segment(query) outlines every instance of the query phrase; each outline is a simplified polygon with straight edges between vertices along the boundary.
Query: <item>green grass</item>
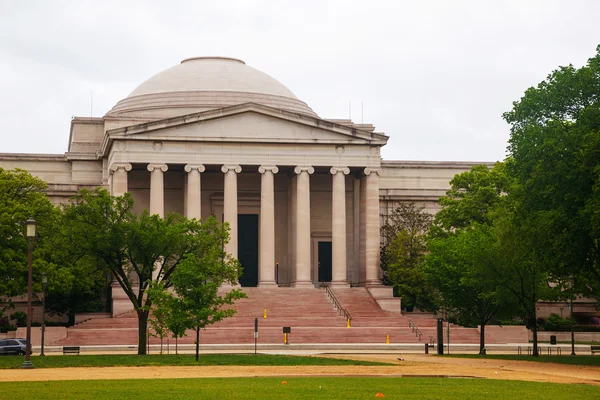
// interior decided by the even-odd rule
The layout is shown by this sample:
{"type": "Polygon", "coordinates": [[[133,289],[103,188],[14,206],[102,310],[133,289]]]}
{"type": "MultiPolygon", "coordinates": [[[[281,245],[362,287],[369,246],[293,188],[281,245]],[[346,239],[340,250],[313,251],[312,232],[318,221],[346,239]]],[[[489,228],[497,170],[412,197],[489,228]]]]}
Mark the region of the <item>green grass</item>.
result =
{"type": "Polygon", "coordinates": [[[375,399],[376,393],[382,393],[385,399],[504,399],[508,398],[519,399],[600,399],[600,388],[588,385],[569,385],[531,382],[471,379],[417,378],[327,378],[284,378],[224,378],[82,381],[24,382],[0,383],[0,398],[21,399],[125,399],[130,400],[141,399],[145,400],[160,399],[295,399],[375,399]],[[288,384],[281,384],[285,380],[288,384]]]}
{"type": "Polygon", "coordinates": [[[584,355],[571,356],[566,352],[560,356],[543,354],[538,357],[523,355],[504,355],[496,354],[483,356],[471,354],[456,354],[446,355],[442,357],[474,358],[475,359],[491,359],[510,360],[527,361],[553,363],[575,365],[579,365],[600,366],[600,356],[584,355]]]}
{"type": "MultiPolygon", "coordinates": [[[[322,357],[254,354],[203,354],[199,356],[199,361],[195,362],[195,355],[149,355],[145,356],[129,355],[65,355],[40,357],[36,356],[30,357],[35,368],[87,367],[139,366],[206,365],[237,365],[246,366],[250,365],[265,366],[272,366],[351,365],[388,365],[390,364],[364,361],[335,359],[322,357]]],[[[0,369],[20,368],[24,360],[24,356],[1,356],[0,361],[0,369]]]]}

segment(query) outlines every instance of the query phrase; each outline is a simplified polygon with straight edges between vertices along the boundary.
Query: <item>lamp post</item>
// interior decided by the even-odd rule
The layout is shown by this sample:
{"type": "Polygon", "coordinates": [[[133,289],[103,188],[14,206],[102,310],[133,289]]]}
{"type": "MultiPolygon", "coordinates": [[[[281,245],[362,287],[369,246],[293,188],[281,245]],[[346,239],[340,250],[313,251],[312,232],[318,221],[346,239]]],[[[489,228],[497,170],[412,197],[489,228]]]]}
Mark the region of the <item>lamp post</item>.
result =
{"type": "Polygon", "coordinates": [[[571,336],[571,356],[575,356],[576,355],[575,351],[574,330],[573,309],[573,296],[574,282],[574,278],[570,276],[570,284],[571,288],[570,303],[569,307],[570,309],[570,314],[571,336]]]}
{"type": "Polygon", "coordinates": [[[26,226],[25,235],[28,242],[28,286],[27,309],[26,347],[25,359],[22,365],[22,368],[27,369],[32,369],[33,366],[30,360],[32,347],[31,342],[32,305],[32,268],[33,246],[37,233],[37,223],[34,218],[29,218],[25,224],[26,226]]]}
{"type": "Polygon", "coordinates": [[[45,336],[45,306],[46,298],[47,284],[48,280],[46,271],[41,274],[41,279],[43,290],[42,313],[42,317],[41,340],[41,351],[40,356],[45,356],[44,352],[45,336]]]}

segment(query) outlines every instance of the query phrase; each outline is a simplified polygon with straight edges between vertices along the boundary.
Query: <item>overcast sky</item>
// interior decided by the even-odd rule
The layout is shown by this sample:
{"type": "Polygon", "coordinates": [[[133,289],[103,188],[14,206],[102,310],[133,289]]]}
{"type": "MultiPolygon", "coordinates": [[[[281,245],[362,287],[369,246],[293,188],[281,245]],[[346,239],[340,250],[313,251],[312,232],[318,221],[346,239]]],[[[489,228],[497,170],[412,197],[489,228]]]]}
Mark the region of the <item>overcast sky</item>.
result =
{"type": "Polygon", "coordinates": [[[348,118],[350,101],[353,121],[373,124],[391,138],[383,151],[384,159],[456,161],[492,161],[504,159],[509,130],[501,115],[528,87],[535,85],[561,64],[583,65],[600,42],[600,0],[449,1],[306,0],[238,1],[166,1],[64,1],[0,0],[0,152],[41,153],[62,153],[66,152],[71,116],[90,116],[90,90],[93,94],[93,116],[100,117],[144,80],[190,56],[214,55],[235,57],[279,80],[323,118],[348,118]]]}

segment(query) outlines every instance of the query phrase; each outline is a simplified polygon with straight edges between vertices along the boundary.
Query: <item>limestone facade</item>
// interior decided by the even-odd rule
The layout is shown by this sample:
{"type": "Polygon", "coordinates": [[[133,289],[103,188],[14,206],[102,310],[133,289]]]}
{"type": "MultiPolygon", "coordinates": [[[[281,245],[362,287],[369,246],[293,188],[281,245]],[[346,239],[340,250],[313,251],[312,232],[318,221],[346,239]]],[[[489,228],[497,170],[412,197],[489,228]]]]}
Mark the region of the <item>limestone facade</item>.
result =
{"type": "MultiPolygon", "coordinates": [[[[48,194],[54,204],[65,202],[81,188],[106,187],[114,196],[129,192],[134,197],[136,210],[148,209],[152,214],[181,213],[191,218],[204,219],[211,215],[230,224],[231,239],[226,249],[233,257],[248,257],[238,253],[250,228],[258,237],[256,278],[249,285],[268,286],[281,285],[310,286],[324,279],[335,285],[376,285],[380,283],[379,252],[381,223],[396,203],[410,201],[425,205],[432,213],[438,209],[437,199],[449,188],[449,181],[456,174],[469,169],[474,163],[397,161],[381,160],[381,148],[389,139],[369,124],[355,124],[349,120],[327,120],[321,118],[282,84],[238,60],[221,58],[194,58],[163,72],[143,83],[102,118],[72,118],[68,151],[63,155],[25,154],[0,154],[0,168],[22,168],[49,182],[48,194]],[[330,243],[330,261],[325,260],[318,249],[327,249],[318,243],[330,243]],[[330,263],[330,271],[320,271],[320,263],[330,263]]],[[[243,252],[253,251],[245,245],[243,252]]]]}

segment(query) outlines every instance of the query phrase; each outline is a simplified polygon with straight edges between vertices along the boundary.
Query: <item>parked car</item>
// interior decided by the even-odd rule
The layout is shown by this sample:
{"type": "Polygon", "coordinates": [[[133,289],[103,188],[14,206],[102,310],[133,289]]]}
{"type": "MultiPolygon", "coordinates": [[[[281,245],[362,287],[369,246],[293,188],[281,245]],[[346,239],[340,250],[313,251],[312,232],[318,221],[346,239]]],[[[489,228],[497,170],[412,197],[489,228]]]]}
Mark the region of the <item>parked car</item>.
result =
{"type": "Polygon", "coordinates": [[[17,338],[15,339],[4,339],[0,340],[0,355],[25,355],[27,343],[25,339],[17,338]]]}

